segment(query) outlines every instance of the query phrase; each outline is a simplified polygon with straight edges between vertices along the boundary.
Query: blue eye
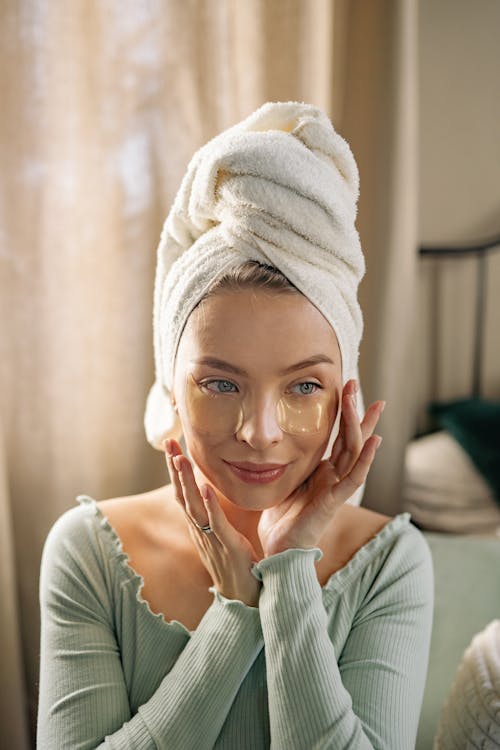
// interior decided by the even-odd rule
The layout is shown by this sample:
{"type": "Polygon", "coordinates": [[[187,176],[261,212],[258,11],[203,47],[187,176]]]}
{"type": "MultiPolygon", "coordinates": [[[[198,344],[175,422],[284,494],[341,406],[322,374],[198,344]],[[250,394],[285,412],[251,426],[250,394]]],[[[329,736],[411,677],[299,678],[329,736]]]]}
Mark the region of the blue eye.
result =
{"type": "Polygon", "coordinates": [[[303,386],[312,387],[314,388],[314,390],[310,389],[305,391],[303,389],[299,395],[310,395],[317,392],[317,390],[322,388],[323,387],[317,384],[318,383],[310,382],[303,382],[295,385],[293,388],[302,388],[303,386]]]}
{"type": "Polygon", "coordinates": [[[234,390],[230,390],[230,388],[236,388],[233,383],[227,380],[221,379],[217,379],[215,380],[207,381],[201,385],[206,388],[213,393],[230,393],[237,392],[234,390]],[[221,383],[224,387],[219,389],[219,386],[215,390],[208,387],[213,384],[216,384],[217,387],[221,383]]]}

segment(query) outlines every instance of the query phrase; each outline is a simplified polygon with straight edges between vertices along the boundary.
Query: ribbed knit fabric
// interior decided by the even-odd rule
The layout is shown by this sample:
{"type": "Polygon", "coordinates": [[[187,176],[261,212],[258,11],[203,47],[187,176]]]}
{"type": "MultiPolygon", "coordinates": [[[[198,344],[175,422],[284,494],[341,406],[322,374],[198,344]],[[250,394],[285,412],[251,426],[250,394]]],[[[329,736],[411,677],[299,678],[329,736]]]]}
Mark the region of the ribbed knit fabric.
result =
{"type": "Polygon", "coordinates": [[[131,569],[118,537],[92,497],[79,495],[80,505],[65,512],[54,524],[44,545],[40,581],[41,625],[40,684],[37,750],[78,750],[100,748],[119,750],[265,750],[368,749],[409,750],[414,748],[428,662],[433,606],[433,577],[430,550],[422,534],[410,522],[410,513],[398,514],[321,587],[313,563],[323,555],[319,548],[287,550],[255,563],[251,572],[263,582],[258,609],[224,597],[211,588],[215,598],[194,632],[153,612],[139,594],[143,579],[131,569]]]}

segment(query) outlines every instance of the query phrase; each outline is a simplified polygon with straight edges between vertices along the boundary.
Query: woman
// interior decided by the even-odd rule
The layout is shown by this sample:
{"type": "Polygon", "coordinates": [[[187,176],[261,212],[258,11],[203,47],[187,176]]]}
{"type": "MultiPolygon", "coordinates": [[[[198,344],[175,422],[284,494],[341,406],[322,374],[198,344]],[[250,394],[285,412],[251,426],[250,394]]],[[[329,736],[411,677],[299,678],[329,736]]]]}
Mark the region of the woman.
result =
{"type": "Polygon", "coordinates": [[[364,268],[354,224],[358,174],[347,144],[334,131],[325,114],[305,103],[268,103],[195,153],[168,217],[158,251],[154,319],[156,380],[147,400],[145,423],[149,443],[164,451],[170,483],[152,492],[97,502],[86,495],[54,524],[45,544],[40,585],[42,621],[38,742],[40,748],[300,748],[413,748],[426,676],[432,615],[432,568],[428,546],[406,512],[392,518],[348,503],[365,479],[381,439],[373,433],[385,402],[374,402],[360,421],[356,402],[358,349],[362,323],[355,293],[364,268]]]}

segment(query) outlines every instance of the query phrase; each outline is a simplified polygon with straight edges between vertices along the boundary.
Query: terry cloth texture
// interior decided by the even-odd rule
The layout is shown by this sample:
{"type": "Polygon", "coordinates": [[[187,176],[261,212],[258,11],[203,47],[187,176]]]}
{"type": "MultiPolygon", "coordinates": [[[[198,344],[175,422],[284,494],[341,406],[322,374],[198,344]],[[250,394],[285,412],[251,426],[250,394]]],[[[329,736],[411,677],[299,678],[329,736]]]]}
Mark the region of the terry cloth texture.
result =
{"type": "Polygon", "coordinates": [[[314,564],[323,554],[319,548],[284,550],[253,565],[253,574],[263,582],[258,608],[214,594],[213,602],[194,631],[154,613],[140,595],[143,579],[131,568],[118,536],[92,497],[78,495],[80,505],[65,512],[54,524],[44,545],[40,585],[42,616],[37,750],[93,749],[136,750],[176,749],[189,750],[302,750],[335,748],[339,750],[409,750],[414,748],[428,662],[433,608],[433,572],[429,546],[406,512],[394,517],[321,587],[314,564]]]}

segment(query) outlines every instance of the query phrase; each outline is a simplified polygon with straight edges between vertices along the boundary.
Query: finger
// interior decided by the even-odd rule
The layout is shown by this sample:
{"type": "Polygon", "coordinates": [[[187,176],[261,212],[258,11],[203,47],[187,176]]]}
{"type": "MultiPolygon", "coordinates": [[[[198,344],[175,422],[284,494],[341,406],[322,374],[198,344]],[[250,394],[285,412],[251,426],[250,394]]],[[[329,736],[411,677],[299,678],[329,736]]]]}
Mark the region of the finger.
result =
{"type": "MultiPolygon", "coordinates": [[[[381,415],[384,410],[386,402],[381,400],[371,404],[365,413],[365,415],[361,424],[361,430],[363,445],[373,433],[381,415]]],[[[338,460],[344,448],[344,438],[340,429],[339,434],[334,444],[329,460],[333,465],[338,460]]]]}
{"type": "Polygon", "coordinates": [[[182,455],[182,451],[178,445],[173,440],[169,441],[165,440],[164,443],[167,467],[174,490],[174,496],[176,500],[185,511],[185,505],[183,491],[178,472],[173,463],[173,459],[175,455],[182,455]],[[170,447],[170,452],[167,451],[170,447]]]}
{"type": "Polygon", "coordinates": [[[340,403],[341,413],[341,417],[339,425],[339,432],[332,448],[332,452],[328,460],[332,463],[336,462],[344,449],[345,443],[344,437],[346,428],[346,418],[344,412],[344,399],[347,395],[355,397],[357,388],[355,379],[350,379],[345,385],[343,389],[340,403]]]}
{"type": "Polygon", "coordinates": [[[335,462],[335,469],[340,477],[347,475],[352,469],[358,458],[363,446],[363,442],[360,422],[355,403],[353,398],[349,393],[343,396],[343,415],[344,421],[343,444],[343,449],[335,462]]]}
{"type": "Polygon", "coordinates": [[[217,538],[225,547],[230,548],[235,542],[235,530],[228,520],[214,492],[210,486],[206,484],[202,487],[201,493],[206,511],[208,516],[208,522],[213,532],[217,538]]]}
{"type": "Polygon", "coordinates": [[[336,504],[345,502],[366,480],[370,468],[375,457],[376,452],[382,442],[382,437],[378,435],[372,435],[366,442],[358,458],[350,472],[341,481],[334,485],[332,490],[332,494],[335,498],[336,504]]]}
{"type": "Polygon", "coordinates": [[[362,422],[361,423],[361,430],[363,443],[372,435],[375,429],[386,404],[386,401],[376,401],[370,405],[366,412],[362,422]]]}
{"type": "Polygon", "coordinates": [[[333,446],[332,452],[329,458],[329,462],[332,464],[335,464],[342,452],[344,448],[344,441],[342,433],[339,428],[339,432],[333,446]]]}
{"type": "Polygon", "coordinates": [[[177,456],[173,459],[173,463],[178,472],[180,482],[183,492],[186,511],[191,520],[198,526],[204,526],[208,524],[208,518],[199,489],[197,485],[189,459],[183,456],[177,456]]]}

